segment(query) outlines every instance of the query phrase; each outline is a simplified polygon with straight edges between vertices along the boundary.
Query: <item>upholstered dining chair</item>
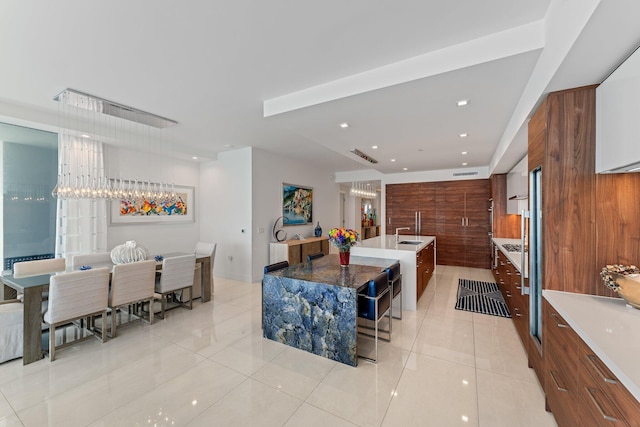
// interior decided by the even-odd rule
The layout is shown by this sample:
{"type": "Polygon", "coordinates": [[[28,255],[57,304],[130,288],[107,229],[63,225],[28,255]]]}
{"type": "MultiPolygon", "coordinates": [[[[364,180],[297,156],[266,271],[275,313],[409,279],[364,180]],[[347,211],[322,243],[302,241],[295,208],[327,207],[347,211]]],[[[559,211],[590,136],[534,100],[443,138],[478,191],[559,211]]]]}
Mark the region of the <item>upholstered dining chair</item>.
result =
{"type": "Polygon", "coordinates": [[[10,360],[22,357],[23,353],[23,306],[17,298],[12,300],[0,301],[0,363],[10,360]]]}
{"type": "MultiPolygon", "coordinates": [[[[211,271],[211,292],[213,295],[214,289],[214,283],[213,270],[217,243],[197,242],[194,252],[197,258],[206,256],[210,257],[211,271]]],[[[202,266],[199,262],[195,267],[194,281],[193,288],[192,298],[200,298],[202,291],[202,266]]]]}
{"type": "Polygon", "coordinates": [[[389,320],[389,330],[385,331],[379,329],[379,322],[391,308],[391,295],[387,273],[382,272],[369,282],[364,291],[358,293],[358,308],[357,306],[358,317],[365,319],[374,323],[374,335],[363,334],[374,337],[375,349],[375,357],[372,358],[358,354],[358,357],[377,363],[378,357],[378,339],[384,339],[379,336],[379,332],[388,332],[390,338],[386,341],[391,341],[391,320],[389,320]]]}
{"type": "Polygon", "coordinates": [[[392,305],[390,310],[392,317],[401,320],[402,318],[402,276],[400,269],[400,263],[396,263],[386,269],[386,271],[388,278],[389,284],[391,288],[391,293],[392,305]],[[395,313],[395,311],[393,308],[393,300],[398,296],[400,296],[400,304],[399,315],[395,313]]]}
{"type": "MultiPolygon", "coordinates": [[[[50,259],[46,259],[20,262],[13,264],[13,274],[15,278],[22,278],[54,273],[63,272],[66,270],[66,260],[63,258],[54,258],[50,259]]],[[[45,301],[48,297],[48,292],[43,292],[42,296],[43,300],[42,312],[46,311],[46,303],[45,301]]],[[[21,302],[24,296],[24,295],[20,293],[16,296],[21,302]]]]}
{"type": "Polygon", "coordinates": [[[66,271],[66,262],[64,258],[53,258],[51,259],[36,260],[30,261],[18,262],[13,265],[13,274],[15,278],[21,278],[66,271]]]}
{"type": "MultiPolygon", "coordinates": [[[[50,361],[55,360],[56,352],[56,346],[55,331],[56,327],[69,323],[75,320],[101,315],[103,327],[101,337],[94,333],[94,336],[103,342],[106,340],[106,331],[110,268],[99,268],[82,271],[78,271],[50,276],[48,307],[43,319],[49,326],[50,343],[49,348],[49,355],[50,361]]],[[[58,348],[65,347],[81,340],[65,343],[58,348]]]]}
{"type": "MultiPolygon", "coordinates": [[[[133,304],[148,302],[150,307],[152,307],[154,301],[155,281],[156,264],[154,260],[149,260],[125,264],[115,265],[112,270],[111,285],[109,294],[108,305],[111,310],[111,323],[110,338],[116,337],[117,313],[120,308],[124,306],[129,306],[133,304]]],[[[149,313],[149,323],[153,323],[154,309],[150,308],[149,313]]]]}
{"type": "Polygon", "coordinates": [[[79,268],[83,266],[106,266],[112,263],[110,252],[96,252],[94,253],[86,253],[74,255],[72,257],[71,266],[74,270],[79,268]]]}
{"type": "Polygon", "coordinates": [[[188,304],[183,302],[178,305],[192,309],[192,301],[191,294],[193,287],[196,254],[189,254],[180,256],[164,258],[160,275],[156,278],[155,285],[155,298],[160,300],[161,304],[161,309],[159,317],[164,318],[164,314],[166,310],[167,296],[178,291],[182,291],[189,290],[188,304]]]}
{"type": "Polygon", "coordinates": [[[320,258],[324,256],[324,253],[322,252],[318,252],[320,253],[316,253],[307,255],[307,261],[312,261],[312,260],[320,258]]]}

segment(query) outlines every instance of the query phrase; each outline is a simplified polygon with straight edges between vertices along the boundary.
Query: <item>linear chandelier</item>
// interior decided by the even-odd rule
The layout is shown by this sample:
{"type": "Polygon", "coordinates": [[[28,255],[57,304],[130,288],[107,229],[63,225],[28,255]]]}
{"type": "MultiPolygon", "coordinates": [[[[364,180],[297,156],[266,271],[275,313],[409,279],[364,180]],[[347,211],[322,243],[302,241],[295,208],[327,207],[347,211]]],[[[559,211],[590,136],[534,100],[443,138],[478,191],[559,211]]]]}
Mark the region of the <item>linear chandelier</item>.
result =
{"type": "MultiPolygon", "coordinates": [[[[107,116],[140,124],[150,137],[150,128],[162,129],[177,125],[176,121],[72,89],[65,89],[53,98],[59,102],[59,115],[60,127],[59,140],[65,142],[61,144],[61,155],[64,160],[60,162],[58,180],[51,194],[54,198],[63,199],[127,199],[135,201],[149,200],[170,201],[176,197],[173,184],[152,182],[148,179],[126,179],[121,177],[116,179],[109,178],[104,171],[102,145],[99,141],[83,140],[89,136],[83,133],[79,138],[75,131],[71,131],[74,121],[77,129],[82,122],[88,122],[90,114],[94,124],[107,116]]],[[[116,134],[115,119],[111,125],[114,129],[104,129],[105,134],[111,131],[116,134]]],[[[110,127],[104,120],[105,127],[110,127]]],[[[89,123],[82,123],[87,127],[89,123]]]]}
{"type": "Polygon", "coordinates": [[[351,196],[365,198],[375,199],[377,196],[377,192],[371,188],[371,184],[363,182],[352,182],[350,193],[351,196]]]}

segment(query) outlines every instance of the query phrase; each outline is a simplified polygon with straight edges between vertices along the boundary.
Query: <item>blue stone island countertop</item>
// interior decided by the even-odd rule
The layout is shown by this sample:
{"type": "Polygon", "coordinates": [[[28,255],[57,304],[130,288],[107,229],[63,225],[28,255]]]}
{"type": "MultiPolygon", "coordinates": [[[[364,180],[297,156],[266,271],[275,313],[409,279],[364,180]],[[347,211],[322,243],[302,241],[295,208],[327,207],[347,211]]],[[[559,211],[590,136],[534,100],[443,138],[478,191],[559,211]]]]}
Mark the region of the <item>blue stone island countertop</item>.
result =
{"type": "Polygon", "coordinates": [[[349,267],[340,267],[338,255],[329,255],[312,261],[298,264],[264,275],[262,287],[263,297],[263,337],[270,339],[334,360],[353,366],[357,366],[357,291],[386,268],[398,261],[363,257],[352,257],[349,267]]]}

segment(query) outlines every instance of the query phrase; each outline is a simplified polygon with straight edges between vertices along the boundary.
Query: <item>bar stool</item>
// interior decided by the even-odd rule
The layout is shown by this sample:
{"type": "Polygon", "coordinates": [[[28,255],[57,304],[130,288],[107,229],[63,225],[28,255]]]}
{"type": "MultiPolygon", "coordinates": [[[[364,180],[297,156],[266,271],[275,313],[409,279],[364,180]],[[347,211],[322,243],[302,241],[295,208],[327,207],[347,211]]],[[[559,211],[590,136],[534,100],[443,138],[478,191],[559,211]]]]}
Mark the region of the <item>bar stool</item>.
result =
{"type": "Polygon", "coordinates": [[[388,278],[388,282],[391,289],[391,296],[392,302],[391,313],[392,317],[401,320],[402,316],[402,275],[400,271],[400,263],[396,263],[386,269],[386,271],[388,278]],[[400,294],[400,311],[399,316],[393,314],[393,300],[400,294]]]}
{"type": "Polygon", "coordinates": [[[370,280],[364,291],[358,294],[358,308],[357,306],[358,317],[374,322],[374,328],[366,327],[365,328],[374,330],[374,335],[363,333],[361,334],[374,337],[375,347],[375,358],[370,358],[359,354],[358,357],[377,363],[378,355],[378,338],[391,341],[391,318],[389,321],[389,331],[379,329],[379,322],[391,308],[391,294],[388,279],[386,272],[380,272],[374,279],[370,280]],[[389,333],[389,340],[379,337],[380,331],[389,333]]]}

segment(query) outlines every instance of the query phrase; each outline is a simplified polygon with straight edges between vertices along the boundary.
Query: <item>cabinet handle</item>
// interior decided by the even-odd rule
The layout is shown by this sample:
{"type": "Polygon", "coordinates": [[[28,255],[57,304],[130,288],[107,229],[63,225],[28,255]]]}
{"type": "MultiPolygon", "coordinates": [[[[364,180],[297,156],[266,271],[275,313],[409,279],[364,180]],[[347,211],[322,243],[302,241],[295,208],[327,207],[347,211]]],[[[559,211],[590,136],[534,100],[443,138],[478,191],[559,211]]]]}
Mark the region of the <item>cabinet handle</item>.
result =
{"type": "Polygon", "coordinates": [[[592,355],[586,355],[587,359],[589,363],[592,367],[599,375],[605,383],[614,384],[614,385],[619,383],[614,379],[607,377],[605,374],[595,363],[596,356],[592,355]]]}
{"type": "Polygon", "coordinates": [[[469,220],[467,216],[466,221],[466,225],[468,228],[469,224],[469,220]]]}
{"type": "Polygon", "coordinates": [[[514,308],[515,313],[516,311],[516,316],[518,317],[522,317],[522,314],[518,313],[520,312],[519,308],[515,307],[514,308]]]}
{"type": "Polygon", "coordinates": [[[555,319],[556,319],[556,325],[561,328],[569,328],[569,326],[565,324],[561,323],[560,324],[557,320],[558,316],[556,313],[550,313],[551,316],[555,319]]]}
{"type": "Polygon", "coordinates": [[[615,422],[619,422],[616,418],[606,414],[599,403],[597,401],[593,393],[594,392],[598,390],[588,387],[584,386],[592,402],[599,412],[603,419],[608,421],[615,422]]]}
{"type": "Polygon", "coordinates": [[[550,370],[550,373],[553,380],[555,384],[558,391],[567,392],[568,392],[568,389],[565,388],[560,386],[554,374],[555,371],[554,370],[550,370]]]}
{"type": "Polygon", "coordinates": [[[521,290],[522,286],[520,286],[516,285],[515,288],[519,290],[521,290]]]}
{"type": "Polygon", "coordinates": [[[464,217],[462,217],[461,220],[461,226],[464,226],[464,217]]]}

